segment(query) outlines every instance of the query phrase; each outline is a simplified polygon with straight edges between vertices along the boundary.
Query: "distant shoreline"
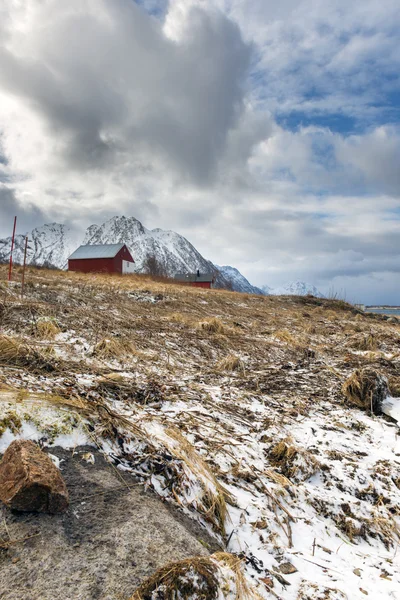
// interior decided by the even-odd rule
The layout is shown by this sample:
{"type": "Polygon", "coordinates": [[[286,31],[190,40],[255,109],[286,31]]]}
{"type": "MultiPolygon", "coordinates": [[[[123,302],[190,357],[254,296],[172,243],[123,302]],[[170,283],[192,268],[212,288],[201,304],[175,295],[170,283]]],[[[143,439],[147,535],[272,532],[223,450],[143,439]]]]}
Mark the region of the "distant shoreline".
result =
{"type": "Polygon", "coordinates": [[[386,310],[384,309],[391,310],[400,310],[400,306],[394,305],[395,306],[387,305],[369,305],[371,306],[366,305],[365,308],[365,310],[386,310]]]}

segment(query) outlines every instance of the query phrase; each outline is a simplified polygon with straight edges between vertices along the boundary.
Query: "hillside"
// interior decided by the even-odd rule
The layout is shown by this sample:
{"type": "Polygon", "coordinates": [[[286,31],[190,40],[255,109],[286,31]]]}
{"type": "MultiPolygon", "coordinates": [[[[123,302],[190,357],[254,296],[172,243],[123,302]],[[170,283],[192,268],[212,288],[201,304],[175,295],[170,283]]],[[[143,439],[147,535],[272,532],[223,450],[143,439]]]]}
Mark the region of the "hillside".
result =
{"type": "MultiPolygon", "coordinates": [[[[212,272],[216,274],[216,286],[242,292],[248,292],[252,287],[243,276],[230,277],[228,272],[220,272],[212,262],[204,258],[188,240],[176,232],[159,229],[148,230],[135,217],[116,216],[101,224],[88,227],[82,240],[67,226],[55,223],[43,225],[29,233],[29,242],[26,262],[33,265],[55,267],[59,269],[66,269],[68,257],[80,244],[104,244],[125,243],[131,248],[138,273],[147,273],[151,258],[159,274],[173,278],[177,272],[196,272],[198,268],[203,273],[212,272]]],[[[24,255],[25,235],[16,235],[13,258],[15,263],[22,264],[24,255]]],[[[0,262],[9,261],[11,238],[0,240],[0,262]]],[[[253,288],[256,293],[260,291],[253,288]]]]}
{"type": "MultiPolygon", "coordinates": [[[[0,267],[0,453],[18,436],[36,440],[66,462],[57,463],[67,476],[71,466],[65,450],[93,447],[113,463],[116,473],[135,477],[138,484],[197,523],[224,553],[215,553],[209,542],[203,544],[203,558],[192,562],[192,585],[202,585],[195,573],[212,574],[213,590],[206,599],[350,600],[399,598],[400,452],[397,400],[384,400],[384,414],[374,415],[353,405],[341,387],[356,369],[371,368],[388,379],[391,396],[400,396],[400,328],[398,320],[363,314],[344,302],[296,296],[277,297],[235,294],[222,290],[204,290],[152,281],[150,277],[106,277],[28,268],[26,296],[21,300],[18,282],[7,288],[5,267],[0,267]]],[[[146,569],[139,570],[126,538],[132,528],[114,530],[104,539],[97,524],[116,508],[121,486],[111,477],[100,512],[98,490],[71,486],[71,506],[62,527],[54,516],[57,535],[50,538],[51,520],[24,519],[24,536],[19,533],[22,523],[8,511],[2,510],[4,558],[0,562],[0,582],[5,590],[12,580],[16,599],[24,581],[29,581],[32,600],[54,600],[54,594],[65,599],[130,598],[139,583],[167,559],[168,551],[148,562],[146,569]],[[68,589],[53,579],[53,567],[62,572],[58,547],[71,552],[75,543],[80,553],[68,589]],[[120,569],[119,576],[87,578],[103,546],[112,568],[120,569]],[[43,565],[43,535],[47,535],[46,569],[43,565]],[[83,534],[73,533],[76,519],[83,534]],[[41,572],[40,585],[31,574],[41,572]]],[[[132,600],[169,597],[152,595],[156,577],[139,590],[132,600]]],[[[174,535],[164,538],[172,557],[179,555],[174,535]]],[[[139,543],[151,549],[151,538],[139,543]]],[[[193,600],[200,596],[192,593],[184,596],[193,600]]]]}
{"type": "MultiPolygon", "coordinates": [[[[145,228],[141,222],[133,217],[115,216],[99,226],[95,224],[88,227],[82,239],[67,226],[55,223],[46,224],[31,231],[28,235],[29,239],[26,263],[38,266],[54,267],[60,269],[67,268],[68,257],[80,244],[104,244],[125,243],[130,247],[135,261],[137,273],[149,273],[149,265],[151,260],[151,269],[156,268],[157,274],[173,278],[176,273],[195,273],[198,269],[203,273],[213,272],[216,277],[216,287],[246,293],[266,295],[271,294],[292,294],[303,295],[312,294],[318,297],[323,297],[314,286],[301,282],[290,284],[281,289],[274,290],[266,286],[261,289],[253,285],[233,266],[218,266],[203,257],[197,249],[183,236],[173,231],[164,230],[159,228],[151,230],[145,228]]],[[[14,263],[23,264],[25,235],[16,235],[13,257],[14,263]]],[[[0,239],[0,262],[8,262],[10,253],[11,238],[0,239]]]]}

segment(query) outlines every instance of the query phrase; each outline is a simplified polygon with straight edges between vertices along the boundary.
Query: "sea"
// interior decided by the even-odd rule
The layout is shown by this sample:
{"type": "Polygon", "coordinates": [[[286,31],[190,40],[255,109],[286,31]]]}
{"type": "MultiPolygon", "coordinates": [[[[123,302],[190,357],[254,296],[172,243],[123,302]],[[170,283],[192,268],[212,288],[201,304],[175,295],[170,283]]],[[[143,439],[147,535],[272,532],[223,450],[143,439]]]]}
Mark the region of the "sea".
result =
{"type": "Polygon", "coordinates": [[[400,307],[366,307],[364,312],[370,312],[380,314],[390,315],[400,317],[400,307]]]}

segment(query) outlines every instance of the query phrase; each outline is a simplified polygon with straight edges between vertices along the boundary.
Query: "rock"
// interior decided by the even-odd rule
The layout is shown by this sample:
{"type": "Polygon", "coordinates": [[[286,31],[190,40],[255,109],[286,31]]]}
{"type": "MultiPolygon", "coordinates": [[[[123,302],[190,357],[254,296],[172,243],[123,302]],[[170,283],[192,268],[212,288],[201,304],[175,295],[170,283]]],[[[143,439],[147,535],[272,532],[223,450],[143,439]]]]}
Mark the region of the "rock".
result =
{"type": "Polygon", "coordinates": [[[68,492],[65,483],[58,470],[49,457],[43,452],[33,442],[24,440],[16,440],[9,445],[0,464],[0,499],[9,509],[27,512],[45,512],[53,514],[63,512],[68,508],[69,502],[68,492]]]}
{"type": "Polygon", "coordinates": [[[390,317],[386,320],[390,323],[398,324],[399,322],[398,318],[391,316],[393,317],[390,317]]]}
{"type": "Polygon", "coordinates": [[[353,572],[356,576],[361,577],[361,570],[359,568],[355,568],[353,571],[353,572]]]}
{"type": "Polygon", "coordinates": [[[282,563],[279,567],[280,572],[286,575],[295,573],[298,570],[289,562],[284,562],[286,563],[282,563]]]}

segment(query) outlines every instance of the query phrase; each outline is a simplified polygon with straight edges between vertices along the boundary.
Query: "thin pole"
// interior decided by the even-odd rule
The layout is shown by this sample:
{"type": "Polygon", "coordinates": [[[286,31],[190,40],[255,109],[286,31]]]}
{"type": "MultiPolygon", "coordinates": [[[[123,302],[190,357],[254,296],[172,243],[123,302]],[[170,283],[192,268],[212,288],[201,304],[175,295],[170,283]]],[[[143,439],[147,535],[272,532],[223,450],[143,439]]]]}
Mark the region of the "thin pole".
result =
{"type": "Polygon", "coordinates": [[[21,291],[21,297],[22,297],[24,293],[25,277],[26,259],[27,255],[28,237],[29,236],[26,236],[25,241],[24,257],[23,266],[22,278],[21,291]]]}
{"type": "Polygon", "coordinates": [[[13,232],[11,246],[10,259],[9,270],[8,281],[10,282],[12,278],[12,258],[14,246],[15,236],[16,226],[17,218],[15,215],[14,222],[13,232]]]}

